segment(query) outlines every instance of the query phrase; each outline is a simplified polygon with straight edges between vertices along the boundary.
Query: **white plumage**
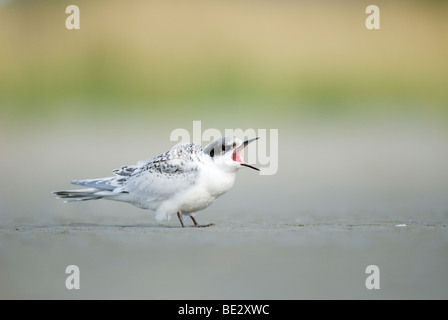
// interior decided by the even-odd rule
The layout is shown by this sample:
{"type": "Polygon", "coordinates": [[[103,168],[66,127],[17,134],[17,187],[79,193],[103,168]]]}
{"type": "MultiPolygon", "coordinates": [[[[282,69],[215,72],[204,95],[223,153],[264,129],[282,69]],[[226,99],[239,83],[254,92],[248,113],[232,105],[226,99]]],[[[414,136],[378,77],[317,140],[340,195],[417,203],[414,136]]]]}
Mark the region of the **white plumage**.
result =
{"type": "Polygon", "coordinates": [[[193,221],[196,227],[201,227],[194,218],[194,213],[207,207],[215,200],[230,189],[234,184],[237,170],[243,166],[258,169],[242,161],[240,154],[243,148],[258,138],[242,141],[235,137],[226,137],[216,140],[205,147],[191,143],[178,146],[148,161],[141,161],[135,166],[124,166],[113,171],[115,176],[98,179],[75,180],[71,183],[89,188],[53,192],[58,198],[67,199],[66,202],[104,199],[127,202],[141,208],[155,211],[157,220],[170,219],[172,214],[177,214],[182,225],[184,215],[189,215],[193,221]]]}

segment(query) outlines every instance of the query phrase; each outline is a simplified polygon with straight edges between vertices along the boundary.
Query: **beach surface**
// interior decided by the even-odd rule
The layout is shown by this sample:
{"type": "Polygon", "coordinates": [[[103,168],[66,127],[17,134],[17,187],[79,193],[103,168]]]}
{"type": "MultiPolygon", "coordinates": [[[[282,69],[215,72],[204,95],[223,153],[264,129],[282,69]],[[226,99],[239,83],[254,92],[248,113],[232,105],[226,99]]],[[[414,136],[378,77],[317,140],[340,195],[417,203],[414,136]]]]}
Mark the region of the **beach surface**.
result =
{"type": "Polygon", "coordinates": [[[440,222],[392,221],[380,221],[367,223],[327,222],[292,223],[284,222],[270,223],[255,221],[240,224],[220,218],[213,227],[200,229],[189,227],[183,229],[175,223],[160,224],[100,225],[96,224],[36,225],[0,228],[1,271],[0,276],[0,299],[53,299],[446,299],[448,290],[447,267],[448,232],[445,224],[440,222]],[[80,290],[68,290],[65,285],[66,277],[65,268],[70,265],[77,265],[80,271],[80,290]],[[380,289],[367,289],[365,283],[368,276],[365,269],[370,265],[377,265],[380,271],[380,289]]]}

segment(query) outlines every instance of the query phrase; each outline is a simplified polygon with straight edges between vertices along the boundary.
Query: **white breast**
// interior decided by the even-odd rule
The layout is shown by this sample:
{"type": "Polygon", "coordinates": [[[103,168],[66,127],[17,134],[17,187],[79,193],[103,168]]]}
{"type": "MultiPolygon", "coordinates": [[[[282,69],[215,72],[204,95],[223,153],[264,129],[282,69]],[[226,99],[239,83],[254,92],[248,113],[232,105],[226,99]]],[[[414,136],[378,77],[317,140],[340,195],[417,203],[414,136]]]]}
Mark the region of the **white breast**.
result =
{"type": "Polygon", "coordinates": [[[159,209],[158,216],[163,215],[169,215],[180,211],[187,214],[201,210],[207,207],[211,204],[220,196],[233,187],[236,176],[236,172],[225,172],[213,166],[201,166],[199,173],[199,177],[196,183],[184,191],[179,193],[164,203],[159,209]]]}

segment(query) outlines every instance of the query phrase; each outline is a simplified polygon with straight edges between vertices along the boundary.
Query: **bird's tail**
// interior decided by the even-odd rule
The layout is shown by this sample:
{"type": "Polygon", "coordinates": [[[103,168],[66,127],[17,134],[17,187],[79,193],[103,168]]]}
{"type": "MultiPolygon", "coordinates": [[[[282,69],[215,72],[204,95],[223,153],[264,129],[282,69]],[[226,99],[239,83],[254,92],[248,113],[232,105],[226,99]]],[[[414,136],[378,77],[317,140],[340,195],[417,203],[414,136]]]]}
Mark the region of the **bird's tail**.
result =
{"type": "Polygon", "coordinates": [[[56,191],[51,193],[55,195],[60,199],[68,199],[64,201],[66,202],[85,201],[90,200],[94,200],[101,199],[104,195],[99,194],[103,191],[103,190],[95,188],[88,188],[84,189],[72,190],[56,191]]]}

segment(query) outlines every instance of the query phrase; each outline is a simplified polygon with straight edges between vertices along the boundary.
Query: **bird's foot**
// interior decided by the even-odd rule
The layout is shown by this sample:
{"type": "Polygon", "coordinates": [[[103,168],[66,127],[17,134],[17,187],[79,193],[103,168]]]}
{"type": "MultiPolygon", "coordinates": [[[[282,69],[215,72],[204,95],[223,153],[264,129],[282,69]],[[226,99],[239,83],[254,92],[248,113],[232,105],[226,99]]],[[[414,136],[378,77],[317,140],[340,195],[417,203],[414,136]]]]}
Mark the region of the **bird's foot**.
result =
{"type": "Polygon", "coordinates": [[[202,228],[211,226],[215,225],[212,223],[205,225],[199,225],[196,220],[191,214],[190,217],[192,220],[194,224],[194,227],[198,228],[202,228]]]}
{"type": "Polygon", "coordinates": [[[213,226],[215,225],[212,223],[204,225],[200,225],[196,223],[195,222],[194,227],[199,228],[203,228],[213,226]]]}

